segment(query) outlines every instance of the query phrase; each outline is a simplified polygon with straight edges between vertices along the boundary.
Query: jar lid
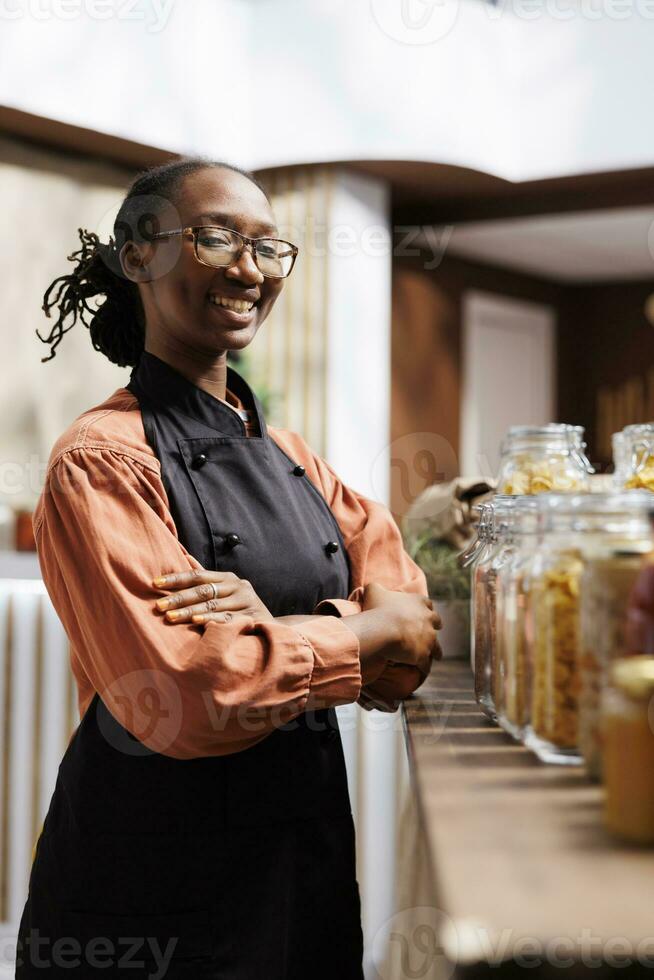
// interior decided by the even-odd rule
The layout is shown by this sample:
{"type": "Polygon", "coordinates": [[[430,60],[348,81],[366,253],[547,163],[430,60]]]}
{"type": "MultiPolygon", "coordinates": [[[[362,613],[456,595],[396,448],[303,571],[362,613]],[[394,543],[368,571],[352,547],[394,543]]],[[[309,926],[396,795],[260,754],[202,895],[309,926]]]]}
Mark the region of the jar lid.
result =
{"type": "Polygon", "coordinates": [[[495,514],[506,513],[510,512],[515,508],[518,497],[513,495],[505,494],[494,494],[492,500],[492,509],[495,514]]]}
{"type": "Polygon", "coordinates": [[[634,699],[643,700],[649,699],[654,693],[654,657],[643,655],[637,655],[616,659],[610,666],[610,680],[612,684],[634,699]]]}
{"type": "Polygon", "coordinates": [[[563,493],[550,491],[539,495],[540,506],[548,511],[571,515],[585,513],[592,514],[641,515],[646,516],[651,514],[654,518],[654,499],[651,492],[643,489],[636,489],[624,491],[601,491],[590,493],[563,493]]]}
{"type": "Polygon", "coordinates": [[[622,431],[622,435],[627,438],[638,436],[650,436],[654,435],[654,422],[650,422],[646,423],[638,423],[625,426],[622,431]]]}
{"type": "Polygon", "coordinates": [[[539,515],[543,530],[551,531],[564,530],[610,534],[615,533],[649,533],[654,517],[654,498],[650,490],[636,490],[586,493],[547,492],[539,495],[540,506],[539,515]]]}
{"type": "Polygon", "coordinates": [[[536,529],[536,516],[539,511],[539,496],[500,494],[494,494],[492,501],[492,510],[491,514],[493,535],[497,537],[506,533],[511,533],[522,530],[530,530],[533,522],[533,528],[536,529]]]}
{"type": "Polygon", "coordinates": [[[612,434],[611,438],[613,458],[614,463],[621,463],[623,460],[627,445],[627,437],[624,431],[621,430],[612,434]]]}
{"type": "Polygon", "coordinates": [[[535,436],[553,434],[558,434],[570,432],[583,437],[584,431],[584,427],[565,423],[548,423],[539,426],[527,425],[521,425],[511,426],[507,432],[507,436],[519,438],[535,435],[535,436]]]}
{"type": "Polygon", "coordinates": [[[516,444],[532,442],[546,442],[553,441],[557,443],[563,441],[567,444],[577,446],[583,443],[584,427],[563,423],[548,423],[541,426],[519,425],[511,426],[507,431],[501,447],[501,451],[506,451],[516,444]]]}

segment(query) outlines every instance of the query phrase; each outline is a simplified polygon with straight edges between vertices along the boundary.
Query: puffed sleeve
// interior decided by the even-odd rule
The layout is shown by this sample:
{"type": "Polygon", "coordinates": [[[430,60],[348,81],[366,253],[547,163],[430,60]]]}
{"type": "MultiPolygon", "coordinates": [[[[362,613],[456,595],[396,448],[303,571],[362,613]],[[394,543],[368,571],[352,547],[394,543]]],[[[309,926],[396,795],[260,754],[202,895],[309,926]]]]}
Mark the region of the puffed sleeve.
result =
{"type": "Polygon", "coordinates": [[[361,686],[358,637],[334,614],[295,626],[274,621],[255,622],[253,618],[236,617],[233,622],[169,623],[154,606],[161,593],[151,584],[155,577],[182,569],[203,567],[179,542],[159,471],[118,450],[85,446],[67,451],[51,463],[32,521],[43,580],[74,651],[76,676],[84,676],[122,726],[155,752],[181,759],[228,754],[246,749],[304,711],[357,701],[361,686]],[[143,717],[145,704],[156,700],[157,724],[143,717]]]}
{"type": "MultiPolygon", "coordinates": [[[[348,599],[325,599],[314,608],[315,613],[345,616],[361,612],[361,599],[364,585],[370,582],[377,582],[389,589],[428,596],[426,576],[405,550],[400,530],[389,509],[380,503],[357,492],[342,482],[333,469],[323,458],[313,454],[317,474],[322,492],[339,524],[350,561],[353,587],[348,599]]],[[[411,665],[388,663],[378,679],[363,687],[358,702],[363,707],[391,711],[397,710],[400,701],[415,691],[424,681],[427,675],[411,665]]]]}

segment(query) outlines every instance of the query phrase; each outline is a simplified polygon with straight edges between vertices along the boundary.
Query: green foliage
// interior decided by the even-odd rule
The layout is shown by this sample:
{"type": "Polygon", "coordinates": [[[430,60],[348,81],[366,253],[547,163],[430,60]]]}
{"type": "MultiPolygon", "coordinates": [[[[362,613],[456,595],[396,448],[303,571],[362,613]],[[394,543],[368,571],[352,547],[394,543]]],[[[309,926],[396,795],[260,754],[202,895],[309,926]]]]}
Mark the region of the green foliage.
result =
{"type": "Polygon", "coordinates": [[[428,529],[416,537],[409,539],[406,543],[407,551],[423,571],[426,576],[430,597],[442,600],[470,599],[471,586],[469,570],[460,567],[458,553],[449,545],[435,538],[432,531],[428,529]]]}

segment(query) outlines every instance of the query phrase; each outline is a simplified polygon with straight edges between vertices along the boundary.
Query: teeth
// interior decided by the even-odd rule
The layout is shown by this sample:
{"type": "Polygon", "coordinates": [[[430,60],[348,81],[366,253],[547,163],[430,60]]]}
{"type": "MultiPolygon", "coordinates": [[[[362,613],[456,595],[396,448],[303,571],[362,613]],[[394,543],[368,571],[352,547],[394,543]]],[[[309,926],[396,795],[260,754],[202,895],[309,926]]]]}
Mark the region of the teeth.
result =
{"type": "Polygon", "coordinates": [[[230,299],[212,294],[210,297],[211,302],[217,305],[230,309],[239,313],[249,312],[255,304],[248,301],[240,300],[230,299]]]}

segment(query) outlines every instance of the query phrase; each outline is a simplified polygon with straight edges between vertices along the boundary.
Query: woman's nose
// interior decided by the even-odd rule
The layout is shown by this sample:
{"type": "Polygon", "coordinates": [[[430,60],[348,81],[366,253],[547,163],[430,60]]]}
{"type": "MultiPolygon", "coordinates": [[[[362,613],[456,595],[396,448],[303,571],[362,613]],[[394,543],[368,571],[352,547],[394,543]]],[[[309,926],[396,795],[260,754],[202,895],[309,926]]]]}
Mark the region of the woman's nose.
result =
{"type": "Polygon", "coordinates": [[[243,249],[239,258],[230,265],[225,271],[225,275],[231,278],[237,279],[249,285],[254,285],[263,282],[264,277],[256,265],[252,251],[252,247],[246,245],[243,249]]]}

